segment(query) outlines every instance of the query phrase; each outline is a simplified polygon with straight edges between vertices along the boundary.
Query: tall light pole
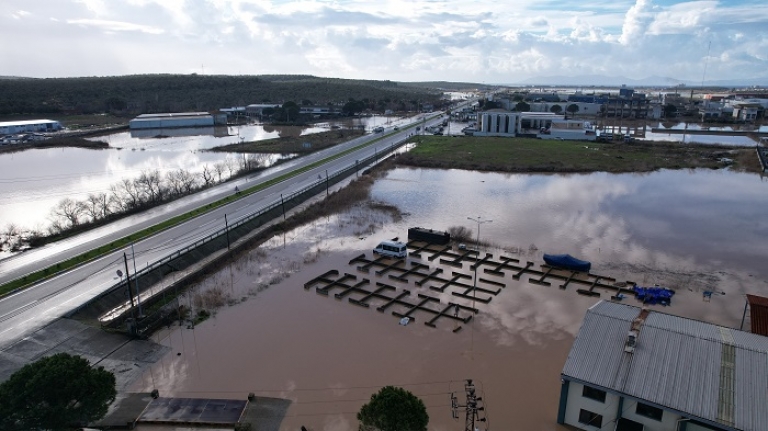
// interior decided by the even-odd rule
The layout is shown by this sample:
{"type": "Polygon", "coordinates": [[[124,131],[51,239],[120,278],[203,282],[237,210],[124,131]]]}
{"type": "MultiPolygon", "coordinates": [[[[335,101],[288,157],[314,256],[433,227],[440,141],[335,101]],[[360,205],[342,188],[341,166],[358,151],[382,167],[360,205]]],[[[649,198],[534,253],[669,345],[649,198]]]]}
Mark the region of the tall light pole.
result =
{"type": "MultiPolygon", "coordinates": [[[[479,250],[480,226],[485,223],[490,223],[493,221],[490,219],[483,219],[480,215],[475,218],[471,217],[467,217],[468,219],[477,223],[476,250],[476,261],[474,267],[473,294],[472,308],[475,309],[476,292],[477,282],[477,268],[480,260],[479,255],[480,257],[479,250]]],[[[473,348],[474,322],[474,318],[472,322],[471,341],[471,355],[473,361],[473,348]]]]}
{"type": "MultiPolygon", "coordinates": [[[[490,219],[483,219],[479,216],[475,218],[469,216],[468,219],[477,223],[476,251],[477,259],[479,261],[479,244],[480,230],[480,226],[485,223],[490,223],[493,221],[490,219]]],[[[476,288],[477,276],[477,260],[475,263],[474,280],[473,287],[476,288]]],[[[473,306],[474,308],[474,303],[473,306]]]]}

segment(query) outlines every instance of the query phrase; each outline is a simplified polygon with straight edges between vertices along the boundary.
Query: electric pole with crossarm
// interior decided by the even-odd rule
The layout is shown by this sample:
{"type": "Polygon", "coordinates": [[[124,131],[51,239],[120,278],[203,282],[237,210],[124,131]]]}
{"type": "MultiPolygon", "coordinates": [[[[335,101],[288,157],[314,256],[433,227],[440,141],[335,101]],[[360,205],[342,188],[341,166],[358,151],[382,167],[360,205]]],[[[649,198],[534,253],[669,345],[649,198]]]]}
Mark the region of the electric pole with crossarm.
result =
{"type": "Polygon", "coordinates": [[[475,422],[486,422],[485,416],[480,414],[485,410],[482,404],[482,398],[476,396],[475,387],[471,379],[467,379],[465,385],[466,404],[463,405],[459,404],[455,394],[451,393],[451,401],[452,415],[454,419],[458,419],[459,415],[459,411],[463,409],[465,412],[465,431],[475,431],[475,422]]]}

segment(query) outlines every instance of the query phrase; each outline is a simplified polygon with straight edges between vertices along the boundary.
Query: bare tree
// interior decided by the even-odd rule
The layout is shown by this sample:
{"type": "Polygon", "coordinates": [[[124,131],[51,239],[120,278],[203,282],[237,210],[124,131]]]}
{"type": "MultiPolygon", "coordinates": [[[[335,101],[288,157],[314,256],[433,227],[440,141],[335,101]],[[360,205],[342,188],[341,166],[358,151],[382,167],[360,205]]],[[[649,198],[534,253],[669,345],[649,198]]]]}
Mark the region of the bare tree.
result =
{"type": "Polygon", "coordinates": [[[232,158],[228,157],[225,161],[226,168],[228,172],[228,177],[232,177],[236,172],[237,174],[238,166],[238,161],[232,158]]]}
{"type": "Polygon", "coordinates": [[[77,226],[81,223],[81,220],[85,210],[83,203],[70,198],[64,198],[53,208],[51,215],[55,220],[59,221],[59,225],[65,228],[77,226]]]}
{"type": "Polygon", "coordinates": [[[13,223],[9,223],[0,233],[0,250],[13,250],[17,249],[21,240],[21,229],[13,223]]]}
{"type": "Polygon", "coordinates": [[[120,206],[124,211],[127,210],[137,208],[143,203],[141,190],[136,185],[133,179],[123,178],[117,185],[113,185],[110,189],[115,201],[122,203],[120,206]]]}
{"type": "Polygon", "coordinates": [[[219,162],[214,164],[213,168],[216,174],[218,179],[217,180],[219,183],[222,182],[222,176],[225,170],[226,170],[226,166],[223,162],[219,162]]]}
{"type": "Polygon", "coordinates": [[[89,194],[83,204],[85,214],[89,216],[91,220],[96,221],[104,218],[110,214],[110,202],[109,195],[102,193],[89,194]]]}
{"type": "Polygon", "coordinates": [[[198,184],[197,179],[193,174],[186,170],[180,169],[179,172],[179,176],[182,182],[184,192],[188,194],[198,188],[198,184]]]}
{"type": "Polygon", "coordinates": [[[141,190],[141,193],[146,197],[148,202],[157,202],[162,200],[163,196],[162,192],[163,190],[161,177],[157,169],[149,171],[145,170],[134,182],[137,189],[141,190]]]}
{"type": "Polygon", "coordinates": [[[173,196],[180,196],[184,193],[183,179],[181,174],[182,170],[181,169],[176,171],[171,171],[166,174],[166,182],[168,185],[170,192],[173,196]]]}
{"type": "Polygon", "coordinates": [[[202,177],[204,186],[209,186],[213,184],[214,182],[214,173],[212,169],[207,165],[203,165],[202,177]]]}

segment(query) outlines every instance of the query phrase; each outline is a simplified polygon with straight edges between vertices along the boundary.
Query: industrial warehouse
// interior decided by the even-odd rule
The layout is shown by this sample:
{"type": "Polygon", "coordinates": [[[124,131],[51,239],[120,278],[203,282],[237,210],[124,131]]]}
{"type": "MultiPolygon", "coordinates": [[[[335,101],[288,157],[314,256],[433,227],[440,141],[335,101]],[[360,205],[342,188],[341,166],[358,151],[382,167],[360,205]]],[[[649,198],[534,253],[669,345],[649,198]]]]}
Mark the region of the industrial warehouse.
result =
{"type": "Polygon", "coordinates": [[[226,114],[213,114],[206,112],[187,112],[183,113],[171,113],[143,114],[138,116],[129,122],[130,129],[147,129],[170,128],[193,127],[206,127],[213,126],[217,124],[226,124],[226,114]]]}
{"type": "Polygon", "coordinates": [[[585,430],[612,429],[619,431],[703,431],[709,430],[750,431],[764,430],[768,413],[768,377],[765,366],[768,356],[768,340],[765,336],[632,306],[602,301],[589,308],[574,342],[561,375],[561,393],[557,422],[585,430]]]}
{"type": "Polygon", "coordinates": [[[21,133],[50,132],[60,130],[64,127],[57,121],[45,119],[40,119],[38,120],[26,120],[18,121],[0,122],[0,135],[9,135],[21,133]]]}

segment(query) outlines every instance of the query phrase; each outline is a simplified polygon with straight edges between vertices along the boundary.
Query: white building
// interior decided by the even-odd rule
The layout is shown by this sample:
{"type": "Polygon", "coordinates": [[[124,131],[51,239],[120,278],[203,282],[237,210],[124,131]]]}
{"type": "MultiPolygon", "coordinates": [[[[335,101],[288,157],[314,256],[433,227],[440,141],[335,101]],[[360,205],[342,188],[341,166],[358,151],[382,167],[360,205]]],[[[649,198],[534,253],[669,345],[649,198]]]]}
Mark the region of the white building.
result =
{"type": "Polygon", "coordinates": [[[147,129],[151,128],[155,129],[181,127],[196,127],[213,126],[215,122],[214,116],[207,112],[187,112],[185,113],[173,113],[143,114],[138,116],[129,122],[129,129],[147,129]]]}
{"type": "Polygon", "coordinates": [[[0,122],[0,135],[6,135],[22,133],[47,132],[57,131],[63,128],[61,124],[57,121],[44,119],[38,120],[26,120],[18,121],[0,122]]]}
{"type": "Polygon", "coordinates": [[[732,116],[737,119],[741,121],[751,122],[757,119],[759,110],[763,107],[758,103],[740,102],[732,102],[733,112],[732,116]]]}
{"type": "Polygon", "coordinates": [[[601,301],[588,310],[567,359],[561,375],[561,392],[557,421],[584,430],[644,431],[700,431],[705,430],[756,431],[768,429],[768,337],[622,304],[601,301]]]}
{"type": "Polygon", "coordinates": [[[519,135],[532,136],[544,139],[582,140],[595,140],[595,130],[590,123],[582,120],[566,120],[564,116],[548,112],[511,112],[500,110],[493,110],[478,113],[478,124],[473,136],[487,136],[514,137],[519,135]]]}

